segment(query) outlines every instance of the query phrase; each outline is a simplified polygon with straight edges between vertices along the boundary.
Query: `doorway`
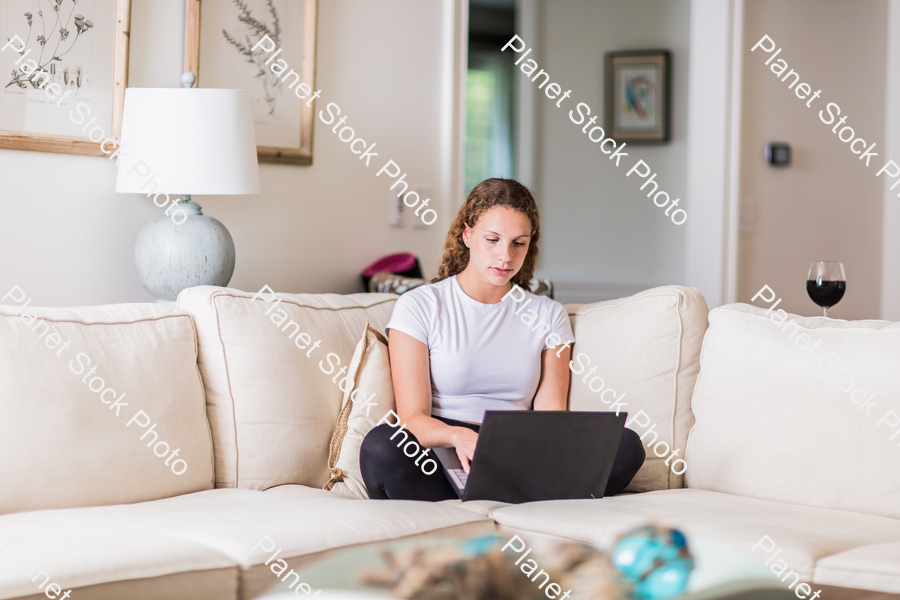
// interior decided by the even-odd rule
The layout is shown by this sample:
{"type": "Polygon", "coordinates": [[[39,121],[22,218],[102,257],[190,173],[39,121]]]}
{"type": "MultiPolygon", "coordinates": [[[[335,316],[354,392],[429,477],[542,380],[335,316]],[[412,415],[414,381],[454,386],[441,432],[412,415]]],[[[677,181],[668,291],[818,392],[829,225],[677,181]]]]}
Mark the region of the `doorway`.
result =
{"type": "Polygon", "coordinates": [[[466,194],[482,180],[493,177],[516,178],[515,155],[515,137],[516,109],[513,53],[501,52],[501,48],[515,34],[516,0],[469,0],[468,55],[466,87],[465,160],[464,190],[466,194]]]}

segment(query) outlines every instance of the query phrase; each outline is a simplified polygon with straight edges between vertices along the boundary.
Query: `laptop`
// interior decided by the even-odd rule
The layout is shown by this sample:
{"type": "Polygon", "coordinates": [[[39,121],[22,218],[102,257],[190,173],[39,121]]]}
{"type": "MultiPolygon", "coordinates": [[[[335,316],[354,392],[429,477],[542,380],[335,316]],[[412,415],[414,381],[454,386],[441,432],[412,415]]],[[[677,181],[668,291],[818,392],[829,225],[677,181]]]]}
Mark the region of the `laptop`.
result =
{"type": "Polygon", "coordinates": [[[486,411],[469,474],[465,473],[454,448],[433,448],[432,452],[438,459],[451,485],[462,500],[488,500],[516,503],[546,500],[602,498],[606,487],[627,417],[627,413],[555,411],[486,411]]]}

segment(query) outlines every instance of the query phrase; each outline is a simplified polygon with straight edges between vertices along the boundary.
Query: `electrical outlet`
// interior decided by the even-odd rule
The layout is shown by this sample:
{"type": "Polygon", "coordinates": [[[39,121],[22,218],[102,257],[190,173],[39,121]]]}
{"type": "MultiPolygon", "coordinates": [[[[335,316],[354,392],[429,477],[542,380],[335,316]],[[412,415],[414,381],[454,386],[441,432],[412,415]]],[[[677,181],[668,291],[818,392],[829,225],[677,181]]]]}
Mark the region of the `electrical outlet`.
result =
{"type": "Polygon", "coordinates": [[[405,217],[406,207],[403,202],[402,195],[398,197],[394,192],[389,190],[389,225],[393,227],[403,227],[405,224],[405,217]]]}
{"type": "MultiPolygon", "coordinates": [[[[411,214],[411,217],[413,221],[413,228],[418,229],[426,229],[430,226],[425,224],[420,216],[416,216],[414,209],[408,209],[411,214]]],[[[430,188],[415,188],[415,192],[417,193],[420,200],[420,203],[429,198],[431,192],[430,188]]],[[[428,208],[432,208],[432,201],[429,201],[428,208]]],[[[424,212],[425,209],[420,209],[420,215],[424,212]]]]}

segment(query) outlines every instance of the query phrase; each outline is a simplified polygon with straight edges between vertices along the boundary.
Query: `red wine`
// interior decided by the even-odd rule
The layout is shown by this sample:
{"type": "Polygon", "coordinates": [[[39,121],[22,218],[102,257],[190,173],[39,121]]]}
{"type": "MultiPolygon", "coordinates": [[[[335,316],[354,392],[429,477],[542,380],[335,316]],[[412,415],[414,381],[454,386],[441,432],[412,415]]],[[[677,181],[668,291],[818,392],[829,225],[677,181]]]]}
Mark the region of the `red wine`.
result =
{"type": "Polygon", "coordinates": [[[819,306],[825,308],[829,308],[837,304],[842,298],[846,289],[846,281],[825,281],[807,280],[807,291],[810,298],[819,306]]]}

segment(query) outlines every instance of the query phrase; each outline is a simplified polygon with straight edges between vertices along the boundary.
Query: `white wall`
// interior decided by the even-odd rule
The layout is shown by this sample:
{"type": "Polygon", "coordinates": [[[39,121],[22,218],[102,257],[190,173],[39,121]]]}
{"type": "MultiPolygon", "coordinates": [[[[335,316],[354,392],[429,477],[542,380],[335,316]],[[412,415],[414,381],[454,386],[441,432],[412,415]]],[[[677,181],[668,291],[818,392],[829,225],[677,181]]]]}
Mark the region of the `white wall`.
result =
{"type": "Polygon", "coordinates": [[[764,285],[769,285],[783,301],[778,307],[800,315],[822,315],[821,311],[808,297],[804,285],[810,260],[838,260],[844,263],[848,281],[845,297],[828,315],[840,319],[868,319],[880,317],[883,184],[875,175],[885,161],[885,83],[887,48],[887,1],[851,2],[840,0],[754,0],[745,3],[743,73],[741,188],[742,234],[740,245],[738,301],[747,302],[764,285]],[[808,107],[770,69],[760,49],[750,53],[750,48],[767,34],[783,49],[777,58],[785,60],[814,91],[821,89],[823,94],[808,107]],[[830,101],[838,104],[849,125],[870,144],[876,141],[876,156],[867,168],[818,116],[830,101]],[[792,144],[793,166],[774,170],[764,162],[765,143],[771,141],[783,141],[792,144]]]}
{"type": "MultiPolygon", "coordinates": [[[[453,126],[446,114],[456,106],[449,85],[459,77],[447,76],[447,52],[460,44],[444,39],[455,30],[446,21],[454,15],[454,1],[422,2],[415,0],[320,0],[319,5],[317,87],[323,90],[316,112],[333,100],[364,139],[377,142],[378,160],[394,159],[408,174],[407,182],[431,189],[432,206],[437,205],[439,220],[427,229],[412,229],[409,213],[405,229],[387,226],[388,186],[386,176],[374,177],[381,163],[367,168],[317,119],[312,167],[260,165],[261,195],[234,197],[197,197],[205,212],[226,224],[236,242],[237,262],[231,286],[254,291],[267,284],[282,292],[356,292],[359,271],[372,260],[395,251],[412,251],[419,256],[428,275],[436,273],[440,247],[451,217],[449,191],[453,184],[453,126]]],[[[161,213],[147,197],[114,193],[115,166],[105,158],[0,150],[0,178],[3,194],[0,223],[0,293],[18,283],[39,307],[153,301],[137,280],[133,258],[134,240],[143,226],[161,213]]],[[[184,0],[133,0],[130,82],[131,87],[176,87],[182,70],[184,0]]]]}
{"type": "Polygon", "coordinates": [[[661,189],[680,199],[691,219],[691,199],[686,196],[686,158],[689,27],[689,1],[622,0],[571,0],[567,2],[540,2],[539,36],[530,55],[565,90],[572,88],[572,96],[559,108],[541,92],[536,98],[537,119],[535,188],[542,206],[543,224],[542,259],[538,273],[570,288],[581,284],[590,287],[647,286],[682,283],[684,275],[685,228],[675,224],[638,189],[642,183],[635,174],[626,179],[625,173],[640,157],[654,169],[661,189]],[[617,168],[568,117],[579,101],[587,103],[595,114],[602,114],[604,102],[604,53],[609,50],[667,48],[672,54],[672,142],[662,146],[626,145],[628,155],[617,168]]]}

